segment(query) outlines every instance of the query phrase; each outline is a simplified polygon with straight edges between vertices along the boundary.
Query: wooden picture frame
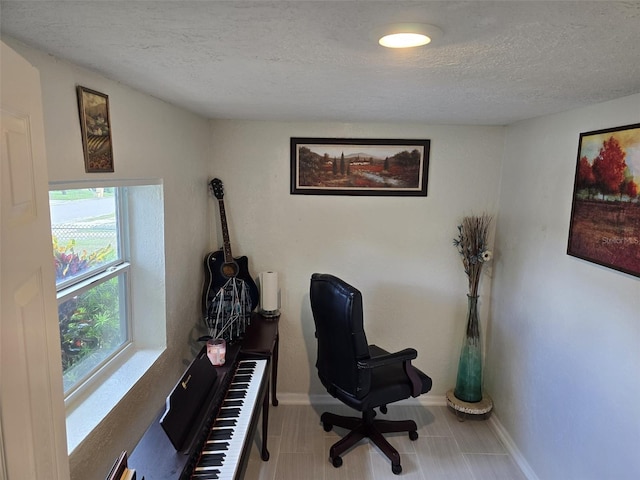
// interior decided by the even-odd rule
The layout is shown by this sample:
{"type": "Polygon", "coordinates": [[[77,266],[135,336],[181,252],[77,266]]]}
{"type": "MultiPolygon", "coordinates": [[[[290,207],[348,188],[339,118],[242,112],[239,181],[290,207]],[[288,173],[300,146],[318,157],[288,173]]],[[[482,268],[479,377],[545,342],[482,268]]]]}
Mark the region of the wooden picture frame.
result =
{"type": "Polygon", "coordinates": [[[427,191],[430,140],[365,139],[339,138],[306,138],[292,137],[290,146],[291,162],[291,194],[324,195],[412,196],[427,196],[427,191]]]}
{"type": "Polygon", "coordinates": [[[635,276],[640,278],[640,123],[588,132],[580,134],[567,252],[570,255],[635,276]]]}
{"type": "Polygon", "coordinates": [[[93,173],[114,172],[109,105],[109,100],[107,95],[85,87],[77,86],[77,93],[85,168],[86,173],[93,173]]]}

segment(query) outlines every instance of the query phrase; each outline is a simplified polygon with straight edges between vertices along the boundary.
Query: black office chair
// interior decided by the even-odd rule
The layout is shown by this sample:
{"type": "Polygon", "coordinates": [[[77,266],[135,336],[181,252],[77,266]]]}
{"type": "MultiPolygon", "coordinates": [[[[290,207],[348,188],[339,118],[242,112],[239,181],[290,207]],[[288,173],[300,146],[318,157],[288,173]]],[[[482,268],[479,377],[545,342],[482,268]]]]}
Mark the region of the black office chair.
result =
{"type": "Polygon", "coordinates": [[[392,463],[392,473],[399,474],[402,470],[399,453],[384,437],[382,433],[399,432],[408,432],[410,440],[418,439],[417,426],[413,420],[399,421],[376,420],[374,408],[379,407],[382,414],[387,412],[387,404],[428,392],[432,385],[432,379],[411,365],[411,360],[417,357],[416,349],[408,348],[395,353],[390,353],[374,345],[368,345],[363,326],[362,296],[358,290],[335,276],[315,273],[311,276],[310,299],[315,325],[318,345],[316,366],[320,380],[330,394],[352,408],[362,412],[362,418],[340,416],[326,412],[320,416],[325,431],[330,431],[334,425],[351,430],[348,434],[330,448],[330,459],[335,468],[342,465],[341,455],[363,438],[367,437],[382,450],[392,463]]]}

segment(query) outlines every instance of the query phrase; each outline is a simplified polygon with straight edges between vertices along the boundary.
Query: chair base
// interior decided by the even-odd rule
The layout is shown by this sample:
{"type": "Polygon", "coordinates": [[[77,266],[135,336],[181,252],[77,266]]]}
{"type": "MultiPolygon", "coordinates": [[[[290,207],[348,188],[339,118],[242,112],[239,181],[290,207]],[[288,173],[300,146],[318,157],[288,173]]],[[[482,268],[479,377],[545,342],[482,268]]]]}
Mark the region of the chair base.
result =
{"type": "Polygon", "coordinates": [[[327,412],[321,414],[321,421],[326,432],[330,431],[334,425],[350,430],[348,434],[330,448],[330,460],[335,467],[339,467],[342,463],[341,455],[364,438],[369,438],[389,459],[392,464],[392,473],[397,474],[401,473],[402,469],[400,462],[400,456],[396,449],[389,443],[383,435],[384,433],[409,432],[409,437],[412,441],[418,439],[417,426],[413,420],[395,421],[374,419],[376,412],[372,410],[362,412],[362,418],[342,416],[327,412]]]}

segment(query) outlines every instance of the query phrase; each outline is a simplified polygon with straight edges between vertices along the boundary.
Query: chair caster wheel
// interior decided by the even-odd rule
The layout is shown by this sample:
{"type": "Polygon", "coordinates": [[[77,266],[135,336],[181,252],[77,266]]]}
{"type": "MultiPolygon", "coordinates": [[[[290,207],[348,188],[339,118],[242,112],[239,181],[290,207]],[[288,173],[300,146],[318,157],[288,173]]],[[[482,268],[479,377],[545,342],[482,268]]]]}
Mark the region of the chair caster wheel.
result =
{"type": "Polygon", "coordinates": [[[343,463],[342,459],[340,456],[336,456],[337,457],[333,457],[331,460],[332,465],[336,468],[339,468],[343,463]]]}
{"type": "Polygon", "coordinates": [[[414,441],[418,439],[418,435],[419,436],[417,431],[410,431],[409,434],[409,439],[412,441],[414,441]]]}
{"type": "Polygon", "coordinates": [[[402,468],[400,464],[392,464],[392,473],[396,475],[398,475],[402,472],[402,468]]]}
{"type": "Polygon", "coordinates": [[[325,432],[328,432],[332,430],[333,425],[329,423],[323,422],[323,428],[325,432]]]}

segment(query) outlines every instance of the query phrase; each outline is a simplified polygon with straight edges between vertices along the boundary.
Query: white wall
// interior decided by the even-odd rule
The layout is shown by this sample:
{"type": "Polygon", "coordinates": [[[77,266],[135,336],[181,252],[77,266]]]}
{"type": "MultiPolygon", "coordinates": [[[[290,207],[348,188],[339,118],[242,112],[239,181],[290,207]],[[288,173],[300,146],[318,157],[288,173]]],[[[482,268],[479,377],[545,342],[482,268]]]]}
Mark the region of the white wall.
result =
{"type": "MultiPolygon", "coordinates": [[[[282,300],[280,367],[278,390],[282,396],[326,393],[317,379],[315,366],[316,345],[308,295],[310,277],[313,272],[332,273],[351,283],[363,292],[365,324],[369,342],[395,350],[410,346],[418,350],[417,365],[434,379],[431,395],[435,401],[443,401],[444,394],[454,384],[465,319],[467,282],[460,259],[452,243],[460,220],[466,213],[495,210],[499,188],[499,177],[504,139],[503,127],[461,127],[410,125],[213,121],[212,126],[212,162],[210,173],[222,179],[225,187],[225,204],[234,256],[248,255],[251,274],[255,277],[263,270],[279,271],[282,300]],[[431,139],[428,197],[375,197],[290,195],[290,137],[313,137],[431,139]]],[[[487,318],[490,281],[483,282],[483,318],[487,318]]],[[[216,222],[219,217],[213,199],[210,205],[216,222]]]]}
{"type": "Polygon", "coordinates": [[[116,456],[124,449],[131,451],[154,417],[163,406],[165,398],[184,368],[183,358],[187,358],[195,324],[199,324],[200,294],[202,282],[202,259],[208,247],[210,223],[207,207],[207,175],[209,168],[209,126],[206,120],[85,70],[55,59],[9,38],[2,39],[40,70],[42,87],[46,142],[50,181],[88,181],[160,179],[164,185],[167,349],[151,369],[114,410],[74,452],[70,458],[72,480],[103,479],[116,456]],[[77,83],[109,95],[115,170],[112,174],[85,174],[84,169],[75,87],[77,83]]]}
{"type": "Polygon", "coordinates": [[[496,414],[540,479],[640,479],[640,414],[637,407],[640,394],[640,279],[569,256],[566,252],[579,133],[640,122],[640,94],[626,98],[556,115],[519,123],[508,128],[497,226],[489,340],[487,351],[487,387],[493,393],[496,414]]]}

